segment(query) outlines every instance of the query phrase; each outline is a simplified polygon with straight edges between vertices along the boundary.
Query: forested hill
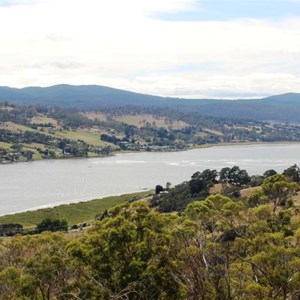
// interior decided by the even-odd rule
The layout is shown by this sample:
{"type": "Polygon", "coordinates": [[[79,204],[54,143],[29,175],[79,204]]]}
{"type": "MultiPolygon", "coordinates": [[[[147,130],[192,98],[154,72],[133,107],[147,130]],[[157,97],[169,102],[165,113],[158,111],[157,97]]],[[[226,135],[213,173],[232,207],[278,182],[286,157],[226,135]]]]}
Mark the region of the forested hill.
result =
{"type": "Polygon", "coordinates": [[[44,88],[40,87],[28,87],[20,89],[5,87],[0,87],[0,99],[9,101],[10,103],[17,104],[45,104],[52,106],[75,107],[81,109],[87,109],[96,110],[108,106],[137,105],[160,105],[160,103],[163,98],[159,97],[136,93],[102,86],[92,85],[84,85],[76,86],[62,84],[44,88]]]}
{"type": "Polygon", "coordinates": [[[104,108],[110,108],[130,105],[148,107],[171,107],[183,112],[197,111],[199,114],[218,117],[258,120],[260,121],[269,120],[281,121],[300,122],[300,94],[294,93],[285,94],[254,100],[236,100],[232,101],[226,100],[196,99],[190,100],[191,99],[168,98],[142,94],[102,86],[92,85],[79,86],[65,85],[58,85],[44,88],[38,87],[29,87],[20,89],[5,87],[0,87],[0,101],[7,101],[13,104],[39,104],[51,106],[73,107],[86,110],[96,110],[104,108]]]}

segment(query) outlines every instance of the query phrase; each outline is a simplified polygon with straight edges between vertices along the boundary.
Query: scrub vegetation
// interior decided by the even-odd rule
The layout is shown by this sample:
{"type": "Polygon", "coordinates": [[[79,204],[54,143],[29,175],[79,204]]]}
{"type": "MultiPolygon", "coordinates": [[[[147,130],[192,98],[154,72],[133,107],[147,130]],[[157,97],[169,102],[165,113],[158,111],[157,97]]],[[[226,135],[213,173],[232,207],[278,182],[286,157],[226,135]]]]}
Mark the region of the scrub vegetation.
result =
{"type": "Polygon", "coordinates": [[[0,240],[0,299],[271,299],[298,299],[300,294],[300,239],[299,192],[300,172],[299,167],[295,165],[278,174],[273,170],[267,170],[263,175],[250,177],[245,170],[236,167],[223,169],[219,172],[212,170],[207,170],[193,174],[190,180],[173,187],[169,184],[165,187],[158,185],[155,190],[155,194],[147,200],[128,201],[106,210],[96,216],[92,225],[86,230],[66,232],[66,220],[45,220],[39,223],[35,234],[28,235],[19,233],[12,238],[0,240]],[[52,232],[54,227],[60,232],[52,232]],[[221,193],[212,194],[213,190],[221,193]],[[45,229],[49,230],[38,234],[45,229]]]}

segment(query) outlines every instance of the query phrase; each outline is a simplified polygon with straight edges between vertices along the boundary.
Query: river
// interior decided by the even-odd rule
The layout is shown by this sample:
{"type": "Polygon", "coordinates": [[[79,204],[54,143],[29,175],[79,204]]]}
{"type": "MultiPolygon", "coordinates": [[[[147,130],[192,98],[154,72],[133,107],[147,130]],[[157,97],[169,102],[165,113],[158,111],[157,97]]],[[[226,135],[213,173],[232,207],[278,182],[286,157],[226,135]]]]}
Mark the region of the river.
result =
{"type": "Polygon", "coordinates": [[[147,153],[132,153],[103,158],[56,160],[41,161],[4,165],[0,165],[0,215],[62,204],[87,200],[106,196],[132,192],[144,189],[152,189],[158,184],[164,185],[168,182],[176,184],[189,179],[194,172],[209,168],[219,170],[224,167],[230,167],[237,165],[242,169],[246,169],[250,175],[260,174],[271,168],[277,171],[282,171],[295,163],[300,165],[300,144],[271,144],[267,145],[220,146],[208,148],[202,148],[179,152],[147,153]]]}

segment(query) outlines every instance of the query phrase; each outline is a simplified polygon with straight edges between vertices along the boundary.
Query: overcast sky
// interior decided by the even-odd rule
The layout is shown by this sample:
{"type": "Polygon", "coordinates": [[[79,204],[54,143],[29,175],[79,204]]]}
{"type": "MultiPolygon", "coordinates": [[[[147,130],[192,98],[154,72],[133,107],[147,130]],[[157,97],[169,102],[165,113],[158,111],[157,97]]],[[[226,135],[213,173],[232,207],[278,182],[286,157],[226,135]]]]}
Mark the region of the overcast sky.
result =
{"type": "Polygon", "coordinates": [[[0,85],[16,87],[33,86],[48,86],[61,83],[78,84],[96,84],[156,95],[198,98],[241,98],[256,97],[289,92],[300,92],[300,0],[125,0],[0,0],[0,85]]]}

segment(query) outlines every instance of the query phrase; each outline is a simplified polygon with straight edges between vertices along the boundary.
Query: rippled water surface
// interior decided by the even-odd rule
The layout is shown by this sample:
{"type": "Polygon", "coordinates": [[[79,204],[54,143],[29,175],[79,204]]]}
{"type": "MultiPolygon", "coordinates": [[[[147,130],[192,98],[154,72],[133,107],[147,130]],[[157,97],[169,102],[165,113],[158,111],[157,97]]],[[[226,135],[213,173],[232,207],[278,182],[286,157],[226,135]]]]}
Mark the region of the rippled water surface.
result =
{"type": "Polygon", "coordinates": [[[300,166],[300,144],[285,144],[276,145],[224,146],[178,152],[164,153],[141,153],[118,155],[113,157],[85,159],[55,160],[13,164],[9,165],[0,165],[0,215],[4,214],[76,201],[92,199],[109,195],[139,191],[146,188],[154,188],[156,184],[164,185],[170,181],[173,185],[189,179],[194,172],[209,168],[219,170],[224,167],[230,167],[237,165],[246,170],[251,174],[262,174],[265,170],[273,168],[279,172],[296,163],[300,166]]]}

